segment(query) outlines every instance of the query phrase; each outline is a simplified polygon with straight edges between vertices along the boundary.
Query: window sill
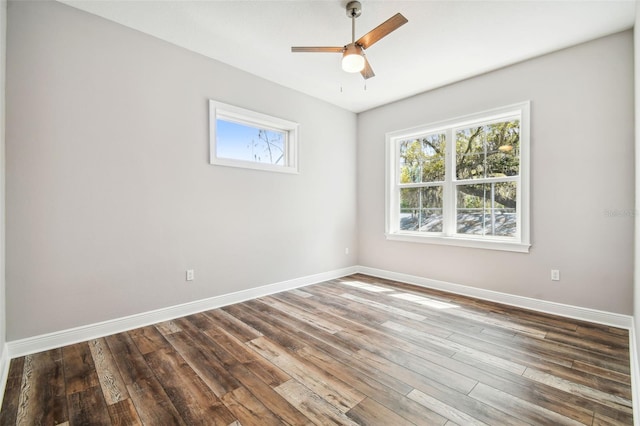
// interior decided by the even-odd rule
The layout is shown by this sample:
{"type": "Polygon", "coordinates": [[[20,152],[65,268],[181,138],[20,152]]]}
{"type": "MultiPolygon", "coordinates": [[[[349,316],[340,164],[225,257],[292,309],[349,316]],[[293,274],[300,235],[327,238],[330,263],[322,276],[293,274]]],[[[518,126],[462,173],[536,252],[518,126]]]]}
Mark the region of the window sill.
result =
{"type": "Polygon", "coordinates": [[[418,235],[410,233],[385,233],[387,240],[410,242],[428,244],[444,245],[493,250],[517,252],[524,253],[528,253],[531,245],[527,243],[505,241],[503,240],[485,240],[465,238],[454,237],[436,236],[418,235]]]}
{"type": "Polygon", "coordinates": [[[213,157],[210,162],[213,165],[257,170],[293,174],[300,174],[296,166],[283,166],[265,163],[251,162],[213,157]]]}

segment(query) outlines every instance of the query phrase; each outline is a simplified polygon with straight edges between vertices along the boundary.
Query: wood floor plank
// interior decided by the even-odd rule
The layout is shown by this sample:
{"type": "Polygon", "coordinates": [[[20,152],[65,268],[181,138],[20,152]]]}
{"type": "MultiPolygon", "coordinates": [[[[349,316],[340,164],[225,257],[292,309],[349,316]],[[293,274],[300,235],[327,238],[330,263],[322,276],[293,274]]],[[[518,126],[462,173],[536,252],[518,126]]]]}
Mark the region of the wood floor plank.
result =
{"type": "Polygon", "coordinates": [[[426,424],[440,424],[443,420],[441,416],[427,408],[421,406],[405,396],[414,388],[402,383],[408,390],[402,393],[383,385],[387,380],[382,376],[388,376],[380,370],[370,376],[363,374],[351,376],[344,371],[346,366],[350,367],[359,362],[354,357],[351,362],[347,362],[340,367],[330,355],[310,347],[306,347],[298,352],[303,357],[328,372],[349,382],[357,390],[366,395],[376,403],[399,414],[403,418],[417,425],[426,424]]]}
{"type": "Polygon", "coordinates": [[[598,366],[625,374],[630,374],[630,364],[624,359],[619,359],[613,356],[595,353],[569,344],[543,339],[542,340],[520,335],[516,335],[511,343],[524,351],[529,351],[539,355],[548,359],[552,362],[561,359],[574,361],[576,360],[583,361],[598,366]]]}
{"type": "Polygon", "coordinates": [[[127,333],[120,333],[114,335],[105,337],[105,340],[113,356],[113,358],[120,374],[126,386],[132,385],[141,379],[154,378],[153,374],[146,363],[142,355],[135,344],[127,333]]]}
{"type": "Polygon", "coordinates": [[[297,339],[290,335],[281,333],[265,318],[261,318],[257,312],[249,311],[234,305],[222,308],[223,310],[237,318],[239,320],[259,331],[264,335],[268,335],[275,342],[279,345],[289,350],[294,351],[302,347],[297,339]]]}
{"type": "Polygon", "coordinates": [[[337,408],[322,397],[316,394],[292,378],[274,389],[293,405],[299,409],[304,415],[313,421],[316,425],[331,424],[350,426],[357,426],[357,424],[345,415],[343,411],[337,408]]]}
{"type": "Polygon", "coordinates": [[[221,309],[207,311],[205,314],[216,322],[219,327],[224,329],[243,343],[254,339],[263,335],[262,333],[246,324],[232,315],[221,309]]]}
{"type": "MultiPolygon", "coordinates": [[[[323,369],[336,377],[349,377],[348,383],[353,383],[362,384],[369,383],[368,377],[381,385],[402,395],[408,394],[412,387],[394,377],[388,375],[377,369],[365,362],[360,361],[353,356],[358,352],[344,351],[340,345],[332,345],[316,339],[308,338],[301,334],[297,335],[308,344],[296,353],[302,356],[309,357],[317,366],[319,361],[325,361],[323,369]],[[349,372],[358,378],[358,380],[352,381],[349,375],[345,376],[345,371],[340,371],[332,370],[331,365],[332,363],[348,366],[349,372]]],[[[378,385],[372,384],[372,388],[376,388],[378,385]]]]}
{"type": "Polygon", "coordinates": [[[40,424],[54,424],[63,423],[69,420],[62,354],[60,348],[31,355],[25,356],[16,423],[25,425],[40,424]]]}
{"type": "Polygon", "coordinates": [[[64,347],[62,350],[64,365],[64,372],[66,387],[66,391],[68,395],[89,389],[100,385],[89,346],[86,342],[84,342],[64,347]]]}
{"type": "Polygon", "coordinates": [[[19,403],[20,393],[24,368],[25,358],[23,357],[11,360],[5,388],[5,393],[1,409],[0,410],[0,426],[12,425],[16,423],[19,403]]]}
{"type": "Polygon", "coordinates": [[[219,344],[225,349],[248,370],[250,371],[268,385],[274,387],[291,379],[291,377],[279,368],[271,363],[231,335],[227,333],[224,329],[216,328],[210,328],[205,333],[219,344]]]}
{"type": "Polygon", "coordinates": [[[386,352],[378,354],[362,349],[357,355],[358,358],[374,364],[379,369],[387,374],[397,377],[404,382],[417,389],[421,389],[424,383],[446,386],[460,393],[465,394],[469,392],[477,383],[477,381],[468,377],[458,374],[452,370],[448,370],[431,363],[429,366],[427,362],[422,363],[423,360],[413,359],[412,365],[401,365],[397,362],[402,362],[395,352],[386,352]],[[413,369],[418,367],[419,371],[413,369]]]}
{"type": "Polygon", "coordinates": [[[155,325],[155,326],[162,335],[164,336],[175,333],[181,331],[181,329],[176,325],[175,321],[171,320],[167,321],[166,321],[156,324],[155,325]]]}
{"type": "Polygon", "coordinates": [[[0,419],[0,425],[31,424],[187,425],[208,424],[231,426],[264,425],[388,424],[393,425],[511,425],[544,424],[633,425],[631,390],[629,334],[627,330],[547,314],[359,274],[296,289],[125,332],[11,360],[0,419]]]}
{"type": "Polygon", "coordinates": [[[415,313],[408,310],[397,308],[386,303],[381,303],[347,293],[342,293],[340,297],[373,307],[378,309],[389,313],[395,316],[399,316],[407,318],[411,320],[417,321],[421,321],[427,318],[424,315],[415,313]]]}
{"type": "Polygon", "coordinates": [[[385,384],[390,382],[384,376],[391,377],[378,370],[369,370],[370,374],[362,373],[363,369],[357,369],[353,368],[354,364],[364,365],[356,359],[352,357],[348,359],[342,358],[337,358],[333,355],[316,348],[309,346],[298,351],[297,354],[335,377],[339,377],[344,381],[350,384],[359,391],[369,396],[375,396],[382,394],[396,393],[402,395],[409,393],[413,388],[405,383],[397,380],[392,384],[396,387],[390,387],[385,384]]]}
{"type": "Polygon", "coordinates": [[[629,364],[607,355],[598,355],[570,345],[545,340],[533,339],[519,335],[510,340],[504,340],[490,336],[480,339],[475,336],[464,335],[460,333],[455,333],[448,338],[453,341],[462,342],[484,351],[494,353],[508,353],[513,358],[526,365],[539,368],[546,365],[549,369],[555,366],[572,367],[576,361],[581,362],[622,374],[629,374],[629,364]]]}
{"type": "Polygon", "coordinates": [[[318,328],[331,334],[335,333],[342,330],[342,327],[336,325],[331,322],[326,320],[322,317],[306,312],[302,309],[280,302],[276,299],[271,297],[262,297],[260,302],[271,306],[286,314],[290,314],[294,316],[299,320],[305,322],[313,327],[318,328]]]}
{"type": "Polygon", "coordinates": [[[128,391],[135,406],[139,417],[142,423],[146,425],[163,425],[165,424],[187,426],[173,405],[159,382],[151,378],[140,378],[133,383],[127,386],[128,391]]]}
{"type": "Polygon", "coordinates": [[[224,395],[222,399],[229,410],[237,417],[239,422],[244,426],[278,426],[283,423],[263,404],[257,399],[244,387],[241,387],[224,395]]]}
{"type": "MultiPolygon", "coordinates": [[[[462,424],[470,426],[487,426],[487,424],[475,418],[470,415],[444,403],[441,401],[414,388],[408,395],[410,398],[442,416],[450,421],[454,421],[458,424],[462,424]]],[[[502,424],[508,424],[508,420],[500,419],[505,422],[502,424]]]]}
{"type": "Polygon", "coordinates": [[[309,293],[299,289],[295,289],[290,291],[291,293],[301,297],[306,298],[313,297],[313,295],[309,293]]]}
{"type": "MultiPolygon", "coordinates": [[[[553,388],[549,388],[541,383],[531,382],[522,376],[502,369],[498,369],[482,363],[469,364],[460,362],[452,357],[446,357],[441,355],[428,353],[426,358],[438,365],[457,372],[478,381],[503,389],[508,389],[510,393],[524,399],[534,401],[546,408],[569,413],[573,418],[582,419],[586,417],[591,418],[593,414],[593,407],[590,406],[589,402],[553,388]],[[542,398],[541,395],[549,395],[549,398],[542,398]]],[[[424,358],[426,354],[407,348],[411,353],[415,353],[424,358]]],[[[379,352],[385,357],[385,353],[373,346],[369,349],[379,352]]],[[[403,355],[399,354],[395,356],[402,359],[403,355]]],[[[386,349],[387,353],[395,349],[386,349]]],[[[421,384],[423,388],[430,385],[421,384]]],[[[433,388],[429,391],[433,394],[433,388]]]]}
{"type": "Polygon", "coordinates": [[[112,354],[104,338],[96,339],[89,342],[89,346],[102,391],[107,404],[112,405],[129,398],[126,386],[117,367],[112,354]]]}
{"type": "Polygon", "coordinates": [[[169,398],[183,420],[190,425],[227,425],[236,419],[212,391],[189,366],[185,360],[172,348],[165,348],[146,354],[145,359],[156,376],[162,378],[162,385],[169,398]]]}
{"type": "MultiPolygon", "coordinates": [[[[505,362],[507,366],[516,364],[521,370],[516,369],[510,370],[518,374],[522,374],[525,367],[532,367],[539,371],[551,374],[587,386],[597,385],[602,390],[625,398],[630,399],[630,387],[626,384],[615,381],[602,376],[602,372],[609,370],[600,369],[600,375],[594,375],[584,371],[580,371],[554,363],[546,362],[546,358],[534,357],[519,351],[513,351],[502,346],[495,346],[467,336],[463,338],[455,334],[446,341],[462,342],[466,345],[462,348],[470,347],[479,349],[462,349],[453,357],[468,363],[481,362],[490,363],[497,367],[509,369],[500,364],[505,362]],[[507,357],[513,359],[517,364],[507,360],[500,360],[507,357]],[[490,357],[493,362],[487,361],[486,357],[490,357]]],[[[437,344],[442,341],[434,336],[430,341],[437,344]]],[[[414,331],[406,331],[411,334],[414,331]]]]}
{"type": "Polygon", "coordinates": [[[530,379],[580,396],[586,399],[596,400],[615,409],[625,411],[630,413],[632,405],[631,400],[580,384],[546,373],[530,368],[525,371],[524,376],[530,379]]]}
{"type": "Polygon", "coordinates": [[[112,426],[142,426],[142,422],[139,417],[131,399],[124,399],[107,406],[111,420],[112,426]]]}
{"type": "Polygon", "coordinates": [[[99,386],[83,389],[68,395],[69,413],[69,423],[75,425],[87,425],[106,426],[112,424],[110,416],[99,386]]]}
{"type": "Polygon", "coordinates": [[[152,326],[148,326],[129,331],[128,334],[136,345],[140,353],[144,355],[161,349],[167,347],[167,342],[164,337],[156,327],[152,326]]]}
{"type": "Polygon", "coordinates": [[[128,394],[134,404],[139,417],[143,424],[158,425],[170,424],[175,425],[181,425],[185,424],[161,385],[135,344],[127,333],[121,333],[109,336],[105,339],[113,355],[117,366],[126,385],[128,394]]]}
{"type": "Polygon", "coordinates": [[[625,361],[629,361],[628,342],[622,343],[618,341],[604,343],[595,339],[591,339],[587,342],[585,342],[584,335],[580,336],[572,335],[568,333],[556,332],[550,332],[545,336],[545,340],[559,342],[563,343],[589,351],[608,355],[625,361]]]}
{"type": "Polygon", "coordinates": [[[583,424],[574,420],[526,401],[520,399],[509,394],[490,387],[481,383],[479,383],[472,391],[469,395],[470,396],[507,413],[513,413],[518,417],[530,421],[534,424],[543,424],[548,423],[556,425],[578,426],[583,424]]]}
{"type": "MultiPolygon", "coordinates": [[[[355,302],[350,302],[339,296],[345,290],[334,292],[321,285],[315,285],[306,288],[306,290],[321,300],[324,307],[325,312],[341,316],[356,323],[375,327],[384,322],[395,318],[392,314],[383,311],[371,309],[358,309],[361,307],[355,302]]],[[[276,295],[273,297],[278,297],[282,295],[276,295]]]]}
{"type": "MultiPolygon", "coordinates": [[[[245,345],[236,340],[233,336],[225,334],[224,330],[218,328],[213,320],[205,315],[194,315],[179,321],[180,326],[187,334],[212,351],[227,371],[243,386],[250,391],[259,402],[264,404],[277,417],[290,424],[308,424],[309,420],[273,390],[271,386],[276,386],[291,378],[279,369],[268,363],[245,345]],[[227,343],[232,345],[231,348],[225,348],[219,341],[223,334],[227,343]],[[202,331],[209,339],[196,336],[202,331]],[[238,365],[239,358],[245,361],[238,365]],[[260,378],[266,377],[265,382],[260,378]]],[[[237,396],[245,394],[241,390],[228,402],[237,400],[237,396]]]]}
{"type": "Polygon", "coordinates": [[[228,372],[217,357],[213,354],[209,353],[207,349],[193,342],[191,338],[183,332],[178,332],[166,337],[171,345],[176,349],[189,365],[207,385],[219,399],[227,393],[232,391],[240,386],[240,383],[232,376],[228,372]]]}
{"type": "Polygon", "coordinates": [[[574,361],[572,367],[574,369],[586,373],[600,377],[615,381],[624,385],[630,386],[631,382],[631,377],[629,374],[625,374],[614,371],[587,363],[580,361],[574,361]]]}
{"type": "MultiPolygon", "coordinates": [[[[428,385],[423,385],[421,390],[415,389],[407,395],[408,397],[432,411],[444,417],[457,420],[468,419],[460,423],[465,426],[468,422],[475,423],[484,423],[490,425],[496,424],[514,426],[525,426],[530,424],[522,420],[511,415],[511,413],[505,413],[466,395],[458,393],[447,387],[428,385]]],[[[592,411],[587,415],[581,418],[588,419],[592,418],[592,411]]]]}
{"type": "Polygon", "coordinates": [[[346,412],[352,408],[365,398],[365,396],[348,385],[320,369],[292,354],[288,353],[286,349],[281,347],[274,342],[269,341],[266,337],[260,337],[247,343],[259,353],[273,363],[278,366],[292,377],[326,400],[341,411],[346,412]]]}
{"type": "Polygon", "coordinates": [[[353,420],[359,425],[372,425],[370,426],[381,425],[408,426],[415,426],[415,423],[410,422],[393,411],[389,409],[370,398],[366,398],[346,413],[347,416],[353,420]]]}
{"type": "Polygon", "coordinates": [[[519,346],[513,339],[504,339],[493,336],[486,336],[470,335],[466,333],[454,332],[446,340],[464,345],[469,348],[495,356],[501,357],[505,357],[520,365],[529,366],[544,364],[555,364],[567,367],[571,367],[573,363],[573,359],[567,356],[552,358],[548,356],[539,346],[528,351],[526,345],[519,346]]]}
{"type": "MultiPolygon", "coordinates": [[[[286,313],[262,302],[262,299],[247,302],[247,306],[253,309],[252,314],[266,321],[269,321],[273,328],[267,332],[265,332],[265,336],[275,338],[284,332],[293,334],[300,345],[305,345],[307,341],[311,340],[315,342],[319,341],[333,346],[348,353],[356,352],[359,348],[347,341],[336,336],[335,332],[326,331],[310,325],[306,322],[299,319],[291,312],[286,313]]],[[[336,329],[341,329],[345,327],[344,321],[341,321],[330,314],[323,315],[327,323],[331,323],[336,329]]]]}
{"type": "Polygon", "coordinates": [[[479,362],[519,374],[525,372],[526,366],[483,351],[478,350],[455,342],[424,331],[410,328],[392,321],[388,321],[383,324],[383,326],[399,333],[405,338],[410,337],[416,342],[423,345],[434,345],[448,351],[454,351],[453,358],[468,361],[479,362]]]}
{"type": "Polygon", "coordinates": [[[230,372],[241,382],[244,387],[252,393],[253,397],[259,401],[266,407],[279,419],[286,424],[295,425],[312,425],[311,421],[279,394],[269,385],[265,383],[251,371],[244,366],[239,364],[235,364],[230,367],[230,372]]]}

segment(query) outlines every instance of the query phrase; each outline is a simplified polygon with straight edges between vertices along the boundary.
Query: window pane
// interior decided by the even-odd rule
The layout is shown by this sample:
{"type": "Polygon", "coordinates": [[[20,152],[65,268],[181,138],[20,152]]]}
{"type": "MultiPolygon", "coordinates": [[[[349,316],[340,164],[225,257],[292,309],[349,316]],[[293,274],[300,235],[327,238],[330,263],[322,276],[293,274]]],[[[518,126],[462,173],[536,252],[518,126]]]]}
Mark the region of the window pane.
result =
{"type": "Polygon", "coordinates": [[[434,134],[400,142],[400,183],[409,183],[434,182],[443,181],[445,177],[445,134],[434,134]]]}
{"type": "Polygon", "coordinates": [[[427,232],[442,232],[442,214],[443,202],[442,193],[443,189],[441,185],[436,187],[418,188],[405,188],[400,190],[401,205],[400,210],[400,230],[427,232]]]}
{"type": "Polygon", "coordinates": [[[249,125],[221,119],[216,119],[216,155],[221,158],[232,159],[244,161],[280,165],[285,165],[285,152],[286,132],[260,128],[249,125]]]}
{"type": "Polygon", "coordinates": [[[517,229],[516,200],[517,184],[513,182],[505,182],[501,183],[492,183],[469,185],[457,185],[456,201],[457,233],[471,235],[491,235],[507,237],[515,236],[517,229]]]}
{"type": "Polygon", "coordinates": [[[458,180],[492,177],[517,176],[519,172],[520,132],[520,120],[513,120],[456,130],[456,176],[458,180]]]}

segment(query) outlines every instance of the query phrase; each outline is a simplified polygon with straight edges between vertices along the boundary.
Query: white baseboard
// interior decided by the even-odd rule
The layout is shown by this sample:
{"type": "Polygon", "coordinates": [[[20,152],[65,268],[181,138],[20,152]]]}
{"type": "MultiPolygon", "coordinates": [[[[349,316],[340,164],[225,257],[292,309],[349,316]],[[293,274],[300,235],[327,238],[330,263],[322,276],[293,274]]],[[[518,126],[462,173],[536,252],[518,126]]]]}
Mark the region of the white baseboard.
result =
{"type": "Polygon", "coordinates": [[[116,319],[18,340],[7,342],[8,352],[8,358],[14,358],[114,334],[133,329],[201,312],[280,292],[346,276],[358,272],[358,267],[350,267],[303,277],[222,295],[116,319]]]}
{"type": "Polygon", "coordinates": [[[612,313],[588,308],[580,307],[536,299],[467,286],[400,273],[367,267],[359,266],[358,272],[376,277],[413,284],[419,286],[439,290],[489,301],[556,315],[590,322],[605,325],[627,329],[631,329],[633,324],[633,316],[612,313]]]}
{"type": "Polygon", "coordinates": [[[7,382],[9,370],[10,362],[10,358],[8,354],[8,348],[5,342],[2,349],[2,353],[0,357],[0,409],[2,406],[3,400],[7,382]]]}

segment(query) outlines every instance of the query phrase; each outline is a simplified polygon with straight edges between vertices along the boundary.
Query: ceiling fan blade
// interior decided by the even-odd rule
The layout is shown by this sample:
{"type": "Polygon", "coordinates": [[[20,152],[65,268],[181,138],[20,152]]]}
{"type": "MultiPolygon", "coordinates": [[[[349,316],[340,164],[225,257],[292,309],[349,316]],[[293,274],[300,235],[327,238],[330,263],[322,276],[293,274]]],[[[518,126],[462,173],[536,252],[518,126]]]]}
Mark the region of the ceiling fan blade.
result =
{"type": "Polygon", "coordinates": [[[365,61],[365,65],[362,71],[361,70],[361,74],[365,80],[375,76],[375,74],[372,68],[371,67],[369,62],[366,57],[364,57],[365,61]]]}
{"type": "Polygon", "coordinates": [[[342,53],[344,50],[344,46],[339,46],[341,47],[292,47],[291,50],[293,52],[319,52],[342,53]]]}
{"type": "Polygon", "coordinates": [[[408,20],[400,13],[398,13],[360,38],[356,43],[364,49],[366,49],[381,39],[408,22],[408,20]]]}

